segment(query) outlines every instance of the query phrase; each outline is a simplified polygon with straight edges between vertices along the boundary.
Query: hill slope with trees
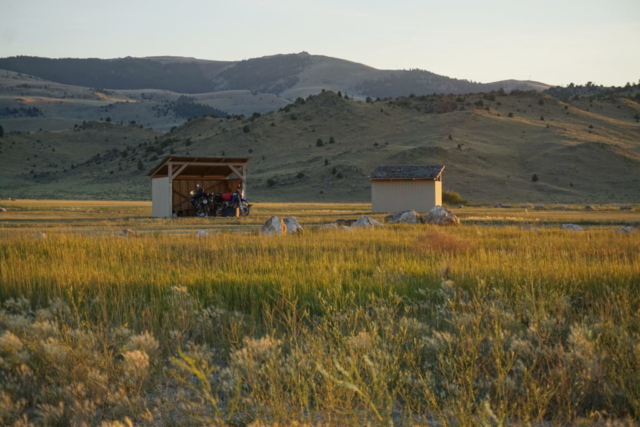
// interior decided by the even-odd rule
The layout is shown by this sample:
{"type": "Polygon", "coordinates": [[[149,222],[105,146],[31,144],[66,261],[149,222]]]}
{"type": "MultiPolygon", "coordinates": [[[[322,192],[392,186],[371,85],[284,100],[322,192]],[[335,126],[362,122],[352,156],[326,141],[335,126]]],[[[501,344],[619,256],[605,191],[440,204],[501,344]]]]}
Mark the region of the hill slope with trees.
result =
{"type": "Polygon", "coordinates": [[[150,184],[145,174],[166,155],[229,156],[252,157],[249,167],[248,196],[253,201],[367,201],[371,198],[367,175],[378,165],[445,164],[444,187],[458,192],[472,202],[544,202],[581,203],[640,202],[640,105],[630,96],[599,100],[580,97],[564,102],[536,91],[493,92],[480,94],[414,96],[361,103],[329,90],[297,101],[276,112],[223,118],[209,116],[192,119],[168,132],[159,132],[140,125],[90,121],[59,132],[5,132],[0,144],[2,197],[150,199],[150,184]]]}

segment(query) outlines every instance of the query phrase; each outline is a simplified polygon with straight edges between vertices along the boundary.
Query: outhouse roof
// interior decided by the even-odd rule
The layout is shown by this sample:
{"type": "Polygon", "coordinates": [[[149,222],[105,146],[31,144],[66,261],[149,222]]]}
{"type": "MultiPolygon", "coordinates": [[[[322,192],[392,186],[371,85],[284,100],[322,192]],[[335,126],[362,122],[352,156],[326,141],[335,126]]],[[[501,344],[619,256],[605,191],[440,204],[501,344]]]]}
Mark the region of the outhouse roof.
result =
{"type": "Polygon", "coordinates": [[[373,171],[369,177],[370,180],[405,180],[409,179],[414,180],[436,180],[442,173],[445,167],[444,165],[436,165],[432,166],[380,166],[373,171]]]}
{"type": "Polygon", "coordinates": [[[241,157],[198,157],[176,156],[167,156],[155,167],[146,174],[151,178],[164,177],[169,176],[169,165],[172,169],[172,173],[182,177],[221,177],[225,178],[234,173],[237,173],[237,166],[245,166],[251,158],[241,157]]]}

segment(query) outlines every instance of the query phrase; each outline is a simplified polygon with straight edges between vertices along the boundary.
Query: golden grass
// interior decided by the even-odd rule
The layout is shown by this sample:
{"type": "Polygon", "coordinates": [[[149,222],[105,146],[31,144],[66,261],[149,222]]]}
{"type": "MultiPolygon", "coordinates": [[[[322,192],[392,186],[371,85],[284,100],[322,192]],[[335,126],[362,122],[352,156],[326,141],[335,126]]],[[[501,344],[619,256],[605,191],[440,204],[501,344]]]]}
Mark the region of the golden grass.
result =
{"type": "MultiPolygon", "coordinates": [[[[139,424],[275,424],[378,425],[563,423],[636,420],[640,415],[640,388],[635,380],[640,364],[640,234],[619,234],[608,223],[619,219],[619,211],[588,213],[592,224],[600,217],[607,225],[588,227],[584,233],[562,231],[554,221],[536,232],[513,226],[466,225],[456,228],[396,225],[374,230],[316,231],[312,225],[366,213],[366,205],[259,205],[254,216],[217,223],[212,219],[158,220],[135,216],[149,207],[138,203],[24,202],[15,219],[0,223],[0,378],[0,422],[10,425],[25,417],[31,422],[53,424],[116,422],[130,419],[139,424]],[[302,235],[263,238],[254,231],[267,215],[295,213],[306,230],[302,235]],[[114,236],[123,223],[142,235],[125,239],[114,236]],[[34,228],[29,212],[48,213],[52,217],[34,228]],[[199,228],[222,231],[205,238],[194,237],[199,228]],[[79,213],[71,208],[84,209],[85,219],[56,223],[79,213]],[[41,229],[49,234],[45,240],[32,235],[41,229]],[[91,212],[104,210],[105,224],[91,212]]],[[[490,209],[467,210],[469,216],[490,215],[490,209]]],[[[500,225],[504,210],[495,210],[500,225]]]]}

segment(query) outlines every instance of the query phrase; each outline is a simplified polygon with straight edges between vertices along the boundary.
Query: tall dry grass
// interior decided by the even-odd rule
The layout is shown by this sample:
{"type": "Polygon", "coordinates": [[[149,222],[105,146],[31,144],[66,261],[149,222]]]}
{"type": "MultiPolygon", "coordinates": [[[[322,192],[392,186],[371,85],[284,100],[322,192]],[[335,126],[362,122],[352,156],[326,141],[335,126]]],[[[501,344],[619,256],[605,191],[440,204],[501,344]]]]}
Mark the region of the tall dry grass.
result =
{"type": "Polygon", "coordinates": [[[640,234],[624,235],[606,229],[575,233],[558,230],[526,231],[513,228],[464,227],[443,231],[428,227],[396,226],[381,230],[315,233],[277,238],[225,233],[204,239],[151,232],[137,238],[95,237],[53,232],[44,241],[22,233],[6,234],[0,246],[0,365],[0,420],[6,425],[132,422],[143,425],[227,424],[400,425],[490,425],[551,422],[560,424],[636,420],[640,417],[640,387],[635,379],[640,369],[640,234]]]}

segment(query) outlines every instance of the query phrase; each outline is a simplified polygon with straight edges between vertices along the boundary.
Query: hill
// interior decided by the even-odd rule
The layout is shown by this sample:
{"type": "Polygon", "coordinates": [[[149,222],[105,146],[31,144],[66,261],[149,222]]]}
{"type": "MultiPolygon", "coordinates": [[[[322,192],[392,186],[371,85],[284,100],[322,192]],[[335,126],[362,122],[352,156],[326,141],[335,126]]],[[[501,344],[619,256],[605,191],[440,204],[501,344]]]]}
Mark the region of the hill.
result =
{"type": "Polygon", "coordinates": [[[144,174],[166,154],[250,156],[248,196],[254,201],[369,201],[370,193],[367,175],[378,165],[445,164],[444,185],[474,202],[640,202],[640,124],[636,118],[640,111],[640,105],[631,98],[595,99],[581,98],[564,102],[535,91],[494,92],[481,94],[412,96],[362,103],[328,91],[285,106],[281,111],[247,117],[222,118],[200,117],[165,133],[137,126],[92,121],[73,129],[55,132],[6,133],[0,144],[3,167],[0,173],[2,197],[11,196],[144,199],[150,198],[150,184],[144,174]],[[83,156],[76,152],[73,137],[82,142],[83,156]],[[41,165],[32,162],[36,155],[45,163],[41,165]],[[531,181],[534,173],[540,179],[536,182],[531,181]]]}
{"type": "MultiPolygon", "coordinates": [[[[238,61],[215,61],[168,56],[162,57],[103,59],[79,59],[71,58],[55,59],[23,56],[0,58],[0,69],[66,85],[106,89],[114,91],[142,90],[148,91],[166,91],[178,94],[200,94],[239,91],[240,99],[245,91],[284,98],[289,102],[299,98],[318,93],[323,89],[346,93],[357,99],[407,96],[412,93],[416,94],[485,92],[502,88],[507,91],[514,89],[544,89],[550,87],[542,83],[513,80],[483,84],[441,76],[424,70],[380,70],[361,64],[336,58],[303,53],[277,55],[238,61]]],[[[239,108],[227,111],[236,114],[247,114],[245,103],[239,99],[234,103],[239,108]]],[[[257,103],[249,113],[256,111],[263,113],[269,111],[270,106],[257,103]]]]}

